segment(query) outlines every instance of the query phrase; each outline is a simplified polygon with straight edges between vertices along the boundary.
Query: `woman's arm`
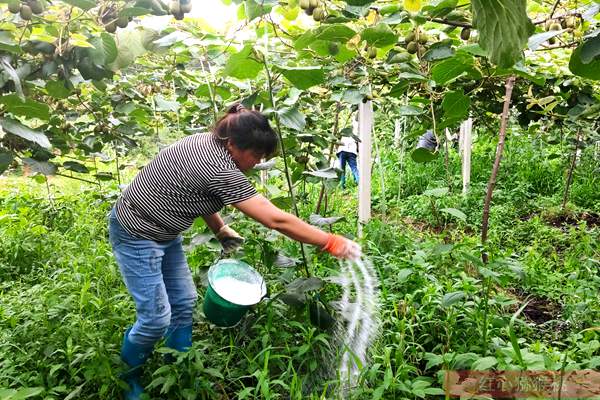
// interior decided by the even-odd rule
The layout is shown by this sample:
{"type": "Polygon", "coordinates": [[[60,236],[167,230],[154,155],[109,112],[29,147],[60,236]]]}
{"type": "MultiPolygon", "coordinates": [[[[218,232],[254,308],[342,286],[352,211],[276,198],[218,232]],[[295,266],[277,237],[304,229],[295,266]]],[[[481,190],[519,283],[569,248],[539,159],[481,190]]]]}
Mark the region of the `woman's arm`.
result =
{"type": "Polygon", "coordinates": [[[211,230],[214,234],[217,234],[225,224],[224,223],[224,222],[218,213],[215,213],[211,215],[202,216],[207,225],[211,230]]]}
{"type": "Polygon", "coordinates": [[[331,235],[305,222],[291,214],[281,210],[274,205],[267,199],[261,195],[256,195],[249,199],[232,205],[246,215],[262,224],[270,229],[274,229],[291,238],[301,242],[318,246],[322,249],[327,243],[331,235]]]}

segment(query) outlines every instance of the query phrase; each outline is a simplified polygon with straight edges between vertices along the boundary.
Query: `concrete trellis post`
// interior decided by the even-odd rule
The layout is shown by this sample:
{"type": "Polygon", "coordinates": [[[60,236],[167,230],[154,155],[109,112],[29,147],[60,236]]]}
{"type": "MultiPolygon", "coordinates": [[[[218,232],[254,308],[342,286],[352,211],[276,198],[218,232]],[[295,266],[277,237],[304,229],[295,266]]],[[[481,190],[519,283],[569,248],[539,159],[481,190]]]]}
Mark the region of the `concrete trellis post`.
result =
{"type": "Polygon", "coordinates": [[[469,118],[461,124],[460,130],[459,145],[459,151],[462,155],[462,166],[463,188],[462,193],[466,196],[470,183],[471,158],[472,140],[472,118],[469,118]]]}
{"type": "Polygon", "coordinates": [[[358,215],[359,223],[365,224],[370,220],[371,214],[371,179],[372,157],[371,153],[372,149],[373,108],[371,100],[360,104],[359,107],[358,135],[360,140],[359,147],[358,167],[359,173],[359,206],[358,215]]]}

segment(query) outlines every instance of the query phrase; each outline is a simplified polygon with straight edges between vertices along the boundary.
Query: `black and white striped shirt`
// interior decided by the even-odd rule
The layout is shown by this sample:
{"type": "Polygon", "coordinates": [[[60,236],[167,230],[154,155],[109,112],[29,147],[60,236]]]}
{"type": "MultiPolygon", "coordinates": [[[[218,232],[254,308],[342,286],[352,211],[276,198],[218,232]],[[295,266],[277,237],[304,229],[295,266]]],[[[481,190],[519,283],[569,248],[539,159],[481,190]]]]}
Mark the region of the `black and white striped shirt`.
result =
{"type": "Polygon", "coordinates": [[[247,200],[257,194],[247,177],[239,170],[223,143],[211,133],[200,133],[185,138],[162,150],[133,180],[116,203],[116,215],[121,225],[131,234],[138,237],[158,241],[165,241],[174,239],[183,231],[190,227],[197,217],[214,214],[227,205],[247,200]]]}

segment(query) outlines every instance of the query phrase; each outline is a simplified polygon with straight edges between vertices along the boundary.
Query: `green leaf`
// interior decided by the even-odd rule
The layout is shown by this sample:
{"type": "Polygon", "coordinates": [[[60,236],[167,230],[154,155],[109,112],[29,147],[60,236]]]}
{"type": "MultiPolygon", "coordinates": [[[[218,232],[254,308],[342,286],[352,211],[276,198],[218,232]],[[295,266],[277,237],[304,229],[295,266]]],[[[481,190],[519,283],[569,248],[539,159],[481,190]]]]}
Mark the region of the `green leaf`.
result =
{"type": "Polygon", "coordinates": [[[449,40],[444,41],[432,44],[428,50],[425,53],[422,58],[426,61],[435,61],[444,59],[452,57],[456,53],[452,47],[452,42],[453,41],[449,40]]]}
{"type": "Polygon", "coordinates": [[[600,58],[593,60],[586,64],[582,62],[581,55],[583,44],[575,49],[572,54],[570,59],[569,66],[570,71],[574,74],[582,77],[594,80],[600,80],[600,58]]]}
{"type": "Polygon", "coordinates": [[[550,31],[544,32],[537,34],[531,36],[528,41],[528,46],[531,51],[535,51],[537,48],[550,39],[556,36],[560,35],[566,31],[564,30],[559,30],[555,31],[551,29],[550,31]]]}
{"type": "Polygon", "coordinates": [[[105,32],[103,32],[99,37],[95,37],[90,40],[91,45],[92,44],[93,48],[89,49],[88,53],[95,64],[99,66],[107,65],[115,61],[118,55],[118,51],[116,43],[112,35],[105,32]]]}
{"type": "Polygon", "coordinates": [[[94,175],[96,179],[97,179],[100,181],[109,181],[114,179],[112,173],[108,172],[100,172],[94,175]]]}
{"type": "Polygon", "coordinates": [[[372,3],[375,0],[345,0],[348,5],[353,6],[364,6],[372,3]]]}
{"type": "Polygon", "coordinates": [[[411,157],[415,162],[422,163],[428,162],[436,158],[438,154],[430,151],[424,148],[417,148],[411,152],[411,157]]]}
{"type": "Polygon", "coordinates": [[[388,94],[389,96],[398,98],[402,96],[406,91],[408,89],[409,83],[408,81],[402,81],[397,84],[393,86],[388,94]]]}
{"type": "Polygon", "coordinates": [[[306,124],[305,115],[298,111],[297,107],[291,107],[289,108],[285,108],[278,110],[279,117],[282,124],[287,127],[298,131],[302,131],[306,124]]]}
{"type": "Polygon", "coordinates": [[[398,115],[405,116],[414,116],[419,115],[425,112],[425,109],[411,105],[403,105],[399,107],[398,107],[397,111],[398,115]]]}
{"type": "Polygon", "coordinates": [[[62,99],[66,98],[70,95],[71,91],[65,84],[66,82],[61,80],[57,81],[50,80],[46,82],[45,88],[49,95],[53,97],[58,99],[62,99]]]}
{"type": "Polygon", "coordinates": [[[286,286],[286,291],[290,292],[303,293],[309,291],[321,289],[323,286],[323,280],[317,277],[311,277],[307,278],[301,277],[296,279],[292,282],[286,286]]]}
{"type": "Polygon", "coordinates": [[[33,171],[41,174],[47,176],[56,174],[57,168],[55,164],[45,161],[37,161],[31,158],[23,158],[23,162],[30,167],[33,171]]]}
{"type": "Polygon", "coordinates": [[[72,161],[65,161],[63,164],[63,168],[67,169],[68,170],[80,173],[89,173],[89,169],[84,165],[78,162],[72,161]]]}
{"type": "Polygon", "coordinates": [[[42,133],[34,130],[22,124],[15,120],[8,118],[0,118],[0,124],[5,131],[20,137],[24,139],[35,143],[47,149],[51,148],[51,145],[47,137],[42,133]]]}
{"type": "Polygon", "coordinates": [[[323,25],[314,31],[314,35],[316,39],[321,40],[332,41],[344,43],[346,42],[356,35],[356,32],[345,24],[333,24],[329,25],[323,25]]]}
{"type": "Polygon", "coordinates": [[[445,94],[442,103],[442,107],[446,116],[450,118],[455,118],[457,119],[462,118],[467,115],[470,105],[470,98],[461,91],[450,91],[445,94]]]}
{"type": "Polygon", "coordinates": [[[466,293],[462,291],[455,291],[457,292],[453,292],[445,294],[442,299],[441,303],[442,307],[446,308],[457,303],[462,300],[466,297],[466,293]]]}
{"type": "Polygon", "coordinates": [[[444,209],[440,209],[440,211],[451,215],[465,222],[467,217],[463,212],[455,208],[442,208],[444,209]]]}
{"type": "Polygon", "coordinates": [[[326,169],[311,171],[305,171],[304,174],[313,176],[324,179],[336,179],[337,175],[336,171],[332,168],[326,168],[326,169]]]}
{"type": "Polygon", "coordinates": [[[518,361],[521,367],[526,368],[520,348],[516,334],[514,328],[514,324],[518,316],[526,307],[530,303],[527,301],[514,313],[510,320],[508,328],[509,336],[513,350],[518,361]]]}
{"type": "Polygon", "coordinates": [[[150,12],[151,11],[146,8],[142,7],[129,7],[122,9],[119,13],[120,18],[121,17],[133,17],[145,15],[149,14],[150,12]]]}
{"type": "Polygon", "coordinates": [[[27,97],[24,102],[15,94],[11,94],[0,96],[0,104],[5,104],[7,111],[15,115],[23,116],[29,118],[38,118],[44,120],[49,120],[49,108],[47,104],[41,103],[27,97]]]}
{"type": "Polygon", "coordinates": [[[431,71],[432,78],[440,85],[444,85],[456,79],[466,73],[473,68],[473,57],[463,54],[456,54],[454,57],[446,59],[434,65],[431,71]]]}
{"type": "Polygon", "coordinates": [[[580,57],[581,61],[585,64],[589,64],[591,62],[600,55],[600,33],[594,37],[590,38],[585,41],[581,47],[581,52],[580,57]]]}
{"type": "Polygon", "coordinates": [[[396,44],[398,38],[396,34],[386,23],[380,23],[375,26],[364,29],[361,33],[361,39],[366,41],[368,45],[379,48],[389,46],[396,44]]]}
{"type": "Polygon", "coordinates": [[[480,358],[479,358],[472,364],[471,368],[474,370],[487,370],[491,368],[497,364],[498,362],[496,358],[491,356],[480,358]]]}
{"type": "Polygon", "coordinates": [[[0,148],[0,174],[1,174],[8,169],[14,158],[14,154],[11,151],[0,148]]]}
{"type": "Polygon", "coordinates": [[[527,15],[526,0],[473,0],[471,4],[473,16],[473,24],[479,33],[479,43],[482,49],[488,52],[491,62],[503,68],[508,68],[515,64],[521,57],[530,35],[534,32],[535,28],[527,15]]]}
{"type": "Polygon", "coordinates": [[[405,79],[411,81],[417,81],[421,82],[429,80],[428,79],[422,75],[409,72],[401,72],[398,76],[399,79],[405,79]]]}
{"type": "Polygon", "coordinates": [[[26,399],[31,397],[38,396],[44,392],[46,390],[42,387],[24,387],[26,388],[22,388],[18,389],[17,393],[10,397],[11,400],[19,400],[26,399]]]}
{"type": "Polygon", "coordinates": [[[261,0],[260,4],[252,0],[245,0],[245,13],[248,21],[252,21],[256,18],[269,13],[272,9],[272,5],[264,4],[261,0]]]}
{"type": "Polygon", "coordinates": [[[254,79],[262,69],[263,65],[251,57],[253,50],[252,45],[247,45],[239,52],[231,55],[228,60],[223,71],[225,75],[240,79],[254,79]]]}
{"type": "Polygon", "coordinates": [[[346,102],[350,104],[360,104],[365,96],[360,90],[356,89],[349,89],[345,90],[342,96],[342,101],[346,102]]]}
{"type": "Polygon", "coordinates": [[[293,67],[280,67],[276,67],[296,88],[304,90],[316,85],[323,83],[325,79],[324,70],[319,66],[293,67]]]}
{"type": "Polygon", "coordinates": [[[96,1],[88,0],[63,0],[63,2],[69,4],[73,6],[78,7],[85,11],[89,10],[95,7],[96,5],[96,1]]]}
{"type": "Polygon", "coordinates": [[[120,29],[115,36],[115,42],[117,45],[117,56],[110,65],[110,68],[115,71],[125,67],[133,63],[137,57],[144,55],[153,45],[153,41],[155,40],[157,35],[156,31],[148,29],[137,28],[136,30],[130,29],[125,30],[120,29]]]}
{"type": "Polygon", "coordinates": [[[163,96],[159,95],[158,94],[155,98],[156,108],[157,111],[169,111],[176,112],[179,110],[180,106],[179,102],[165,99],[163,96]]]}
{"type": "Polygon", "coordinates": [[[439,187],[441,188],[437,188],[429,189],[423,192],[423,195],[428,196],[439,198],[445,196],[449,191],[450,190],[446,187],[439,187]]]}
{"type": "Polygon", "coordinates": [[[415,271],[411,268],[405,268],[398,271],[397,272],[396,278],[398,279],[398,282],[403,282],[407,280],[409,276],[413,274],[414,272],[415,271]]]}

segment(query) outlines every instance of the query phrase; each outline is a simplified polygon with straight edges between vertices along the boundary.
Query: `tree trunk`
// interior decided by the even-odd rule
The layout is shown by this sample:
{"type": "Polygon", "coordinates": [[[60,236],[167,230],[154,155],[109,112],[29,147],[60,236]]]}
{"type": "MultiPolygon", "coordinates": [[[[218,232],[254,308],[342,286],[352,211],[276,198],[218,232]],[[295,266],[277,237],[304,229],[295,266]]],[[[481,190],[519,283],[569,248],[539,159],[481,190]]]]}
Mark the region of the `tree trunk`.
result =
{"type": "MultiPolygon", "coordinates": [[[[512,76],[506,80],[506,89],[499,136],[499,140],[497,145],[496,154],[491,176],[488,183],[484,206],[482,222],[481,243],[485,244],[487,240],[488,228],[490,205],[502,156],[504,145],[509,114],[512,92],[516,77],[512,76]]],[[[488,256],[484,249],[482,256],[483,263],[487,263],[488,256]]]]}

